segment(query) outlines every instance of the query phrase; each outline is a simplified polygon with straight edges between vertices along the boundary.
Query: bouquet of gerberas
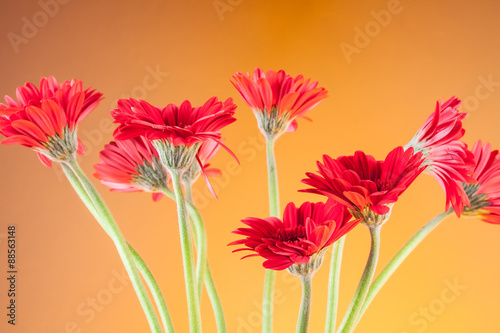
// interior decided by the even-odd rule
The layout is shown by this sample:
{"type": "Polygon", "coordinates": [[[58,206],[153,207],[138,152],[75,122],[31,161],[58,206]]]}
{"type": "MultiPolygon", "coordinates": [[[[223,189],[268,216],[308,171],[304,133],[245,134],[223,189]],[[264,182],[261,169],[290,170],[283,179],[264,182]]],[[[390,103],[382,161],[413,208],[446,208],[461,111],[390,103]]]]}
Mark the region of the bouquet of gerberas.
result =
{"type": "MultiPolygon", "coordinates": [[[[255,114],[259,129],[266,138],[270,216],[264,218],[248,217],[241,220],[246,226],[233,232],[242,237],[230,244],[240,246],[235,251],[251,251],[246,257],[259,256],[264,258],[265,278],[262,315],[263,333],[270,333],[273,328],[273,293],[276,271],[286,270],[301,279],[303,289],[296,332],[307,332],[311,308],[312,277],[322,264],[325,253],[332,247],[325,332],[351,333],[377,293],[401,263],[440,222],[454,211],[457,216],[477,216],[487,223],[500,224],[500,158],[497,151],[492,151],[489,144],[478,141],[470,152],[461,139],[465,133],[461,123],[466,114],[458,111],[460,100],[452,98],[443,103],[438,102],[435,110],[408,144],[392,149],[382,161],[361,151],[335,158],[325,155],[317,164],[318,172],[308,172],[303,182],[307,187],[299,191],[319,194],[325,199],[321,202],[288,203],[281,215],[274,143],[282,134],[297,130],[297,118],[306,118],[305,114],[327,97],[327,91],[314,82],[301,76],[293,77],[283,71],[255,69],[254,75],[235,73],[232,83],[255,114]],[[434,176],[446,193],[445,210],[420,229],[393,258],[378,276],[374,278],[380,246],[380,230],[390,217],[394,205],[402,194],[423,171],[434,176]],[[359,224],[364,224],[371,234],[371,247],[366,266],[349,307],[340,325],[336,326],[340,267],[346,234],[359,224]]],[[[182,252],[190,331],[201,332],[200,297],[205,285],[214,311],[218,332],[227,332],[222,304],[219,299],[207,257],[207,239],[202,218],[194,204],[191,194],[192,185],[201,174],[215,197],[208,177],[220,175],[220,170],[210,167],[209,161],[221,147],[237,158],[225,144],[220,130],[233,122],[236,106],[231,98],[223,102],[214,97],[202,105],[193,107],[189,101],[160,108],[142,100],[121,99],[111,114],[118,125],[114,133],[115,140],[105,146],[95,167],[95,177],[116,192],[144,191],[153,193],[153,201],[166,196],[176,201],[182,252]]],[[[41,79],[39,88],[29,82],[16,90],[17,100],[6,95],[6,104],[0,104],[0,132],[4,135],[3,144],[19,144],[33,149],[45,166],[58,162],[75,190],[97,221],[115,244],[153,332],[174,332],[174,327],[159,286],[144,261],[125,239],[105,203],[76,161],[76,153],[84,154],[85,149],[77,137],[77,126],[100,102],[103,95],[91,89],[83,89],[82,82],[75,79],[59,83],[52,77],[41,79]]]]}

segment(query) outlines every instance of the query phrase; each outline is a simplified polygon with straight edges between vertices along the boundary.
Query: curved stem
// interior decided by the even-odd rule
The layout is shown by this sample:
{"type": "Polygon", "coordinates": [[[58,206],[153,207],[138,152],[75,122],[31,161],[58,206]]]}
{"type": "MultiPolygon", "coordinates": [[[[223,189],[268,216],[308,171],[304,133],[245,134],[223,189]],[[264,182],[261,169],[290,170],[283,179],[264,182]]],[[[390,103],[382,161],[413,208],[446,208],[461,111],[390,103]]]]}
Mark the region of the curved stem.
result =
{"type": "Polygon", "coordinates": [[[181,170],[169,169],[173,184],[177,205],[182,254],[184,270],[184,274],[188,307],[189,314],[190,330],[191,333],[198,333],[202,332],[200,307],[196,285],[195,269],[193,248],[190,228],[187,217],[186,205],[181,185],[181,170]]]}
{"type": "MultiPolygon", "coordinates": [[[[204,282],[213,310],[216,322],[217,330],[220,333],[226,333],[227,329],[225,319],[223,308],[212,276],[208,260],[207,258],[206,263],[206,267],[204,275],[204,282]]],[[[197,241],[200,234],[198,228],[202,225],[203,231],[205,230],[203,221],[201,215],[194,204],[191,193],[191,186],[186,187],[185,183],[186,195],[186,201],[188,213],[193,226],[193,231],[194,237],[197,241]]],[[[163,188],[162,191],[165,195],[175,200],[175,195],[167,188],[163,188]]]]}
{"type": "MultiPolygon", "coordinates": [[[[268,174],[268,183],[269,201],[270,215],[278,218],[280,214],[279,191],[276,162],[274,152],[274,144],[276,137],[270,135],[266,135],[266,150],[268,174]]],[[[273,303],[274,288],[276,277],[276,271],[267,269],[265,274],[263,304],[262,333],[271,333],[273,329],[273,309],[274,301],[273,303]]]]}
{"type": "Polygon", "coordinates": [[[372,279],[374,275],[378,259],[380,246],[380,230],[381,226],[373,225],[369,227],[371,238],[371,248],[367,263],[348,310],[339,328],[338,332],[347,333],[351,332],[354,328],[357,322],[357,317],[367,295],[372,279]]]}
{"type": "Polygon", "coordinates": [[[340,275],[341,263],[344,245],[346,236],[342,236],[338,241],[333,244],[332,249],[330,269],[329,278],[328,293],[327,306],[327,316],[325,326],[325,333],[335,333],[337,312],[338,308],[339,291],[340,275]]]}
{"type": "Polygon", "coordinates": [[[401,264],[423,240],[429,233],[433,230],[447,217],[453,212],[449,212],[444,212],[436,216],[418,231],[400,250],[391,260],[381,272],[371,285],[368,293],[361,310],[360,311],[357,320],[359,321],[370,304],[377,294],[387,281],[401,264]]]}
{"type": "MultiPolygon", "coordinates": [[[[196,260],[196,276],[198,297],[200,304],[202,295],[204,280],[207,264],[207,241],[206,230],[203,222],[198,212],[190,212],[189,215],[191,219],[193,226],[192,230],[193,230],[194,239],[196,240],[196,260]],[[198,215],[197,218],[192,215],[198,215]]],[[[192,190],[191,182],[186,182],[185,180],[184,185],[185,193],[187,202],[193,205],[192,190]]]]}
{"type": "Polygon", "coordinates": [[[135,265],[134,260],[129,250],[129,245],[125,240],[111,214],[101,197],[93,185],[88,179],[74,159],[62,164],[64,171],[68,177],[75,177],[81,185],[89,199],[82,199],[85,203],[92,204],[95,209],[90,211],[99,216],[98,221],[114,242],[120,256],[144,311],[146,315],[148,322],[152,332],[158,333],[162,332],[161,326],[151,301],[137,269],[135,265]]]}
{"type": "Polygon", "coordinates": [[[302,298],[300,306],[298,322],[297,321],[296,333],[307,333],[309,324],[310,316],[312,289],[312,276],[310,275],[300,276],[302,285],[302,298]]]}

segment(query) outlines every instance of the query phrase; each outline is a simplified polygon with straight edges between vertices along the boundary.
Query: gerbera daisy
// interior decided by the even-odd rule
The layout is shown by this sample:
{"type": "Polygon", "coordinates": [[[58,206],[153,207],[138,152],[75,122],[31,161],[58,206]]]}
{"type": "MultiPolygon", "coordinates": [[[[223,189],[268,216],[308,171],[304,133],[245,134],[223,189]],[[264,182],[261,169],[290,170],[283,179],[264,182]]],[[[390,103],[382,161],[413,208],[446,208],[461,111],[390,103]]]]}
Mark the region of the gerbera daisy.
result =
{"type": "Polygon", "coordinates": [[[454,97],[443,103],[437,102],[436,109],[427,119],[421,128],[406,147],[413,147],[415,152],[422,152],[424,157],[423,165],[427,165],[426,172],[435,178],[446,193],[446,211],[452,206],[458,216],[465,206],[469,206],[470,202],[462,187],[462,183],[475,182],[471,176],[474,165],[474,161],[472,153],[467,149],[467,145],[463,142],[459,140],[464,136],[465,132],[462,126],[462,121],[468,114],[457,111],[462,101],[454,97]]]}
{"type": "Polygon", "coordinates": [[[258,125],[263,134],[267,136],[278,136],[287,131],[292,132],[296,130],[297,126],[296,118],[301,117],[306,118],[304,115],[327,97],[327,90],[318,86],[318,81],[305,80],[302,74],[294,78],[282,70],[277,72],[273,70],[268,70],[266,74],[261,68],[255,68],[252,78],[248,73],[244,74],[238,72],[233,75],[232,83],[238,91],[241,96],[250,107],[254,113],[258,121],[258,125]]]}
{"type": "Polygon", "coordinates": [[[102,94],[89,88],[83,90],[81,81],[75,79],[58,84],[54,77],[43,77],[40,82],[40,89],[30,83],[16,89],[17,101],[7,95],[5,99],[7,104],[0,104],[0,133],[6,137],[1,144],[19,144],[31,148],[36,151],[42,163],[50,168],[52,161],[62,162],[73,156],[75,152],[84,154],[84,148],[82,144],[77,138],[77,124],[94,109],[102,98],[102,94]]]}
{"type": "Polygon", "coordinates": [[[213,140],[224,147],[220,141],[221,135],[219,130],[237,120],[233,117],[236,106],[230,97],[225,102],[221,102],[215,96],[201,106],[193,107],[187,99],[179,106],[170,103],[164,108],[153,106],[145,101],[132,99],[118,100],[118,108],[110,112],[119,125],[114,134],[116,140],[123,140],[143,136],[151,141],[159,153],[160,159],[167,168],[184,170],[191,165],[201,144],[209,140],[213,140]]]}
{"type": "Polygon", "coordinates": [[[355,218],[363,218],[365,223],[369,225],[380,225],[388,219],[393,205],[407,188],[425,168],[421,166],[422,160],[422,153],[414,153],[412,148],[405,150],[401,147],[397,147],[390,152],[384,161],[378,161],[372,156],[358,150],[353,156],[344,156],[334,159],[327,155],[323,155],[323,163],[317,162],[318,174],[306,173],[308,178],[301,180],[312,188],[299,191],[324,195],[346,206],[355,218]]]}
{"type": "Polygon", "coordinates": [[[228,245],[240,245],[245,246],[232,252],[249,250],[257,253],[243,257],[260,256],[267,260],[262,265],[268,269],[279,270],[288,269],[295,274],[305,269],[314,272],[321,264],[325,248],[338,240],[358,224],[360,219],[349,222],[352,216],[343,206],[329,200],[326,204],[305,202],[298,209],[293,202],[286,206],[282,220],[276,217],[269,217],[264,219],[249,217],[241,221],[249,228],[240,228],[232,232],[245,237],[228,245]]]}
{"type": "Polygon", "coordinates": [[[131,140],[113,141],[106,145],[100,153],[100,161],[94,167],[96,171],[93,175],[100,180],[102,184],[117,192],[133,192],[140,191],[153,192],[153,201],[158,201],[163,195],[161,192],[167,187],[168,181],[168,176],[166,170],[159,160],[158,153],[149,141],[141,137],[130,139],[131,140]]]}
{"type": "Polygon", "coordinates": [[[462,183],[463,187],[469,198],[470,202],[470,207],[465,207],[463,211],[463,215],[470,216],[479,216],[485,222],[495,224],[500,224],[500,156],[498,150],[492,150],[489,143],[482,144],[479,140],[474,146],[472,151],[476,164],[474,170],[477,183],[473,184],[462,183]]]}

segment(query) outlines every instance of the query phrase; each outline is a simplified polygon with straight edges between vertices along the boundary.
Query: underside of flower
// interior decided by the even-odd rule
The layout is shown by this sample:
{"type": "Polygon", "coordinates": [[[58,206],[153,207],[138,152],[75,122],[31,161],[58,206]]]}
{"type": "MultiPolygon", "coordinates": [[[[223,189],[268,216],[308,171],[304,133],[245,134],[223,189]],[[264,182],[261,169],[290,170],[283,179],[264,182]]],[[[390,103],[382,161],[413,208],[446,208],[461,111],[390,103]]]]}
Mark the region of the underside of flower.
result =
{"type": "Polygon", "coordinates": [[[294,264],[287,268],[288,272],[294,275],[299,277],[306,276],[312,276],[315,272],[319,270],[323,262],[324,256],[328,248],[324,248],[316,253],[310,256],[308,262],[304,264],[294,264]]]}
{"type": "Polygon", "coordinates": [[[180,145],[176,146],[172,144],[166,139],[160,139],[151,141],[153,145],[156,149],[159,155],[160,160],[165,167],[170,170],[178,172],[183,172],[195,162],[198,151],[200,147],[201,143],[195,143],[189,147],[185,145],[180,145]]]}
{"type": "Polygon", "coordinates": [[[167,187],[168,183],[168,175],[165,169],[160,160],[156,158],[152,158],[152,164],[145,160],[144,159],[143,164],[139,164],[136,169],[137,174],[132,176],[132,182],[139,188],[147,192],[160,192],[167,187]]]}
{"type": "Polygon", "coordinates": [[[464,184],[464,189],[468,197],[470,202],[470,206],[463,207],[462,215],[472,217],[477,217],[489,214],[489,211],[483,208],[490,206],[491,204],[487,199],[487,195],[484,193],[477,193],[479,189],[480,184],[464,184]]]}
{"type": "Polygon", "coordinates": [[[47,137],[47,142],[41,142],[45,149],[37,148],[35,146],[34,150],[50,159],[51,161],[58,162],[65,162],[74,159],[79,146],[76,131],[72,131],[66,127],[62,131],[62,138],[57,134],[47,137]]]}
{"type": "Polygon", "coordinates": [[[287,131],[290,125],[290,118],[289,120],[290,113],[286,112],[279,116],[279,112],[277,108],[273,107],[271,112],[261,112],[257,110],[254,110],[254,113],[257,119],[258,127],[263,134],[267,137],[272,138],[276,138],[287,131]]]}
{"type": "Polygon", "coordinates": [[[394,203],[385,205],[389,208],[389,212],[384,214],[379,214],[375,213],[371,210],[369,206],[366,206],[362,209],[348,209],[353,216],[353,217],[358,219],[362,219],[361,223],[369,227],[376,226],[380,226],[384,224],[390,217],[394,203]]]}

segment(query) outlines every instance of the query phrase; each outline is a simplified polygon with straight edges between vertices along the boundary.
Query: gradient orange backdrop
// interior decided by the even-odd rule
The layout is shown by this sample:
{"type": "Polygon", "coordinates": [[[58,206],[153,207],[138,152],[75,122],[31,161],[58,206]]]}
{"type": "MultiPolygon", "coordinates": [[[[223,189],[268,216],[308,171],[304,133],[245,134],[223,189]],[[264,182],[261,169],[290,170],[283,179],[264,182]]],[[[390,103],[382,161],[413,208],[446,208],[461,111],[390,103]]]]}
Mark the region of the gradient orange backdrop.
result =
{"type": "MultiPolygon", "coordinates": [[[[76,78],[102,92],[107,99],[79,126],[79,137],[86,143],[88,152],[80,161],[85,172],[91,176],[100,150],[112,137],[110,110],[118,98],[138,97],[160,106],[189,99],[198,105],[212,96],[236,98],[238,121],[225,130],[226,143],[240,157],[241,165],[237,168],[229,155],[222,150],[212,163],[225,174],[213,182],[220,200],[212,199],[203,181],[196,184],[195,197],[206,222],[209,239],[209,257],[231,333],[260,332],[260,306],[264,272],[259,259],[241,260],[225,245],[236,238],[229,232],[240,226],[240,219],[249,216],[266,217],[268,210],[265,152],[254,117],[227,79],[236,71],[250,71],[256,67],[279,69],[313,78],[329,90],[331,96],[309,114],[315,122],[300,121],[298,132],[280,137],[276,146],[282,206],[289,201],[321,200],[318,196],[297,193],[305,172],[315,170],[315,161],[325,153],[336,157],[361,149],[381,159],[395,146],[406,144],[434,108],[436,100],[456,95],[464,101],[463,110],[471,113],[464,123],[467,133],[464,140],[471,145],[480,138],[500,148],[500,89],[499,2],[491,1],[384,0],[380,1],[252,1],[248,0],[166,1],[5,0],[0,15],[1,39],[0,94],[14,95],[16,87],[28,81],[37,83],[42,76],[53,75],[60,80],[76,78]]],[[[18,146],[1,146],[0,255],[0,332],[53,333],[102,332],[148,332],[147,322],[113,245],[72,190],[59,167],[44,168],[31,150],[18,146]],[[7,324],[6,240],[7,225],[17,225],[18,263],[18,314],[16,327],[7,324]]],[[[386,285],[360,323],[357,332],[376,333],[499,332],[500,287],[499,282],[500,226],[488,225],[477,220],[450,218],[428,237],[386,285]],[[459,290],[450,290],[449,283],[464,286],[459,290]],[[430,307],[430,317],[420,313],[430,307]]],[[[149,194],[114,194],[92,178],[113,212],[124,234],[147,262],[161,286],[178,332],[188,332],[187,316],[175,206],[169,199],[154,204],[149,194]]],[[[423,174],[396,204],[390,222],[383,228],[380,269],[418,228],[444,209],[444,194],[434,179],[423,174]]],[[[366,227],[358,227],[348,236],[342,270],[340,311],[344,311],[356,286],[368,253],[369,237],[366,227]]],[[[278,274],[275,322],[275,332],[294,332],[300,298],[299,281],[283,271],[278,274]]],[[[326,263],[314,278],[311,332],[322,332],[325,315],[328,267],[326,263]]],[[[202,307],[204,332],[216,332],[208,297],[204,293],[202,307]]]]}

